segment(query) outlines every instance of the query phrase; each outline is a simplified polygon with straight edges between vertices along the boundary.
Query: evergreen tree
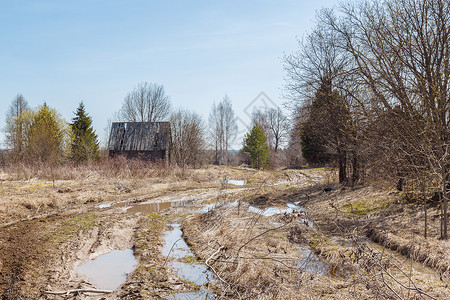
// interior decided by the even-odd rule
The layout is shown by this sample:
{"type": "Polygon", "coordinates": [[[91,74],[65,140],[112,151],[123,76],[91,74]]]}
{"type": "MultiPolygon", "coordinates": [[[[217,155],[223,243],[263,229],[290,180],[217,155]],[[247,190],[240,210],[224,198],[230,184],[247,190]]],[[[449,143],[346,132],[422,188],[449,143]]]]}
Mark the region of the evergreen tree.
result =
{"type": "Polygon", "coordinates": [[[331,154],[327,150],[327,145],[326,140],[318,130],[314,126],[314,122],[307,120],[301,124],[300,132],[300,136],[301,152],[303,157],[309,164],[314,165],[324,164],[329,163],[331,158],[331,154]]]}
{"type": "Polygon", "coordinates": [[[263,131],[258,125],[254,125],[250,133],[246,134],[244,139],[242,152],[250,159],[250,163],[252,167],[257,169],[264,168],[269,162],[269,150],[268,146],[266,142],[266,138],[263,131]]]}
{"type": "Polygon", "coordinates": [[[336,91],[332,89],[332,84],[330,79],[324,78],[323,81],[315,95],[309,108],[309,116],[306,122],[303,123],[300,135],[301,135],[302,151],[303,157],[312,165],[332,163],[336,164],[339,169],[339,183],[347,182],[347,151],[350,147],[351,124],[350,113],[346,99],[336,91]]]}
{"type": "Polygon", "coordinates": [[[81,102],[70,125],[71,129],[70,157],[73,161],[78,162],[89,160],[94,160],[99,158],[99,147],[96,135],[92,126],[92,121],[86,112],[83,102],[81,102]]]}
{"type": "Polygon", "coordinates": [[[45,162],[57,162],[62,158],[63,150],[63,144],[64,130],[61,120],[56,111],[50,108],[44,103],[35,115],[34,115],[30,130],[26,144],[26,152],[29,159],[45,162]]]}

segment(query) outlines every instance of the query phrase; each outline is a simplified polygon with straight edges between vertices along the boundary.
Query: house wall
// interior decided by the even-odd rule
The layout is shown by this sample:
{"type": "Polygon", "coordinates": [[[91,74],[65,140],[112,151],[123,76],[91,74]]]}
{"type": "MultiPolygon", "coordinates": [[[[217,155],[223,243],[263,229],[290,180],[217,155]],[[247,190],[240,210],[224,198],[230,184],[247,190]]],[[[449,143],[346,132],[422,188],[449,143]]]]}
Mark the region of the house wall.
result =
{"type": "Polygon", "coordinates": [[[165,150],[143,151],[128,151],[110,150],[109,153],[109,157],[114,158],[112,157],[124,156],[129,159],[133,158],[137,158],[150,161],[165,160],[166,160],[167,156],[166,157],[167,151],[165,150]]]}

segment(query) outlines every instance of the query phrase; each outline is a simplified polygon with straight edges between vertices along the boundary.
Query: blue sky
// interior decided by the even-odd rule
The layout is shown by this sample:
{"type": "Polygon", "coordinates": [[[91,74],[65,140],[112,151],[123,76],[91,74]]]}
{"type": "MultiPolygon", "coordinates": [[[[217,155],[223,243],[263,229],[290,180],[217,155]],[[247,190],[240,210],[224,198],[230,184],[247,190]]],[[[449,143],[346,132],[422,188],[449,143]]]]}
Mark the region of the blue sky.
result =
{"type": "MultiPolygon", "coordinates": [[[[12,100],[18,93],[22,93],[32,107],[46,103],[60,112],[66,120],[70,121],[80,101],[84,102],[88,112],[93,119],[94,128],[102,139],[107,122],[120,107],[124,97],[142,80],[164,85],[174,107],[180,107],[197,111],[206,119],[214,101],[220,101],[226,93],[231,100],[242,132],[248,120],[247,112],[254,106],[260,105],[261,99],[253,100],[259,95],[264,95],[263,104],[282,105],[283,70],[282,63],[283,56],[297,49],[297,40],[307,33],[314,25],[315,12],[324,7],[331,7],[336,4],[337,0],[223,1],[114,1],[76,0],[68,1],[0,1],[0,127],[5,126],[5,114],[12,100]]],[[[0,140],[5,138],[0,132],[0,140]]]]}

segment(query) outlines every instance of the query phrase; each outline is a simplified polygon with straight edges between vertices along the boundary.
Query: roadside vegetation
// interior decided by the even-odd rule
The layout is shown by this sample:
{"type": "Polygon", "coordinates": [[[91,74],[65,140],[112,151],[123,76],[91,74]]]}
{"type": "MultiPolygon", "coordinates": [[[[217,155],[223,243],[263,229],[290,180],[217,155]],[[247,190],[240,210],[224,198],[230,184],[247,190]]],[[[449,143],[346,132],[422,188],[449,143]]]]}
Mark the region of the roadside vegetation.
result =
{"type": "Polygon", "coordinates": [[[122,107],[110,120],[125,122],[171,122],[170,160],[147,161],[122,157],[108,158],[108,145],[101,147],[86,106],[80,102],[70,123],[63,119],[56,109],[45,104],[32,109],[23,95],[17,94],[9,107],[5,129],[7,149],[0,154],[0,293],[4,299],[53,298],[51,291],[70,291],[93,286],[74,271],[79,264],[116,249],[133,249],[138,264],[121,287],[106,296],[112,299],[165,298],[184,293],[205,297],[210,294],[227,299],[447,299],[450,292],[450,241],[448,237],[450,81],[450,3],[443,0],[369,0],[344,4],[317,12],[315,28],[299,42],[299,51],[285,56],[287,113],[281,109],[254,110],[249,128],[239,151],[230,151],[236,142],[237,126],[231,99],[226,95],[212,106],[207,123],[196,111],[173,108],[162,84],[141,82],[125,97],[122,107]],[[184,263],[204,265],[215,276],[206,284],[198,284],[180,276],[171,264],[175,258],[161,253],[165,232],[171,230],[174,221],[180,224],[182,238],[193,253],[181,259],[184,263]],[[139,205],[158,205],[156,211],[139,210],[139,205]]]}

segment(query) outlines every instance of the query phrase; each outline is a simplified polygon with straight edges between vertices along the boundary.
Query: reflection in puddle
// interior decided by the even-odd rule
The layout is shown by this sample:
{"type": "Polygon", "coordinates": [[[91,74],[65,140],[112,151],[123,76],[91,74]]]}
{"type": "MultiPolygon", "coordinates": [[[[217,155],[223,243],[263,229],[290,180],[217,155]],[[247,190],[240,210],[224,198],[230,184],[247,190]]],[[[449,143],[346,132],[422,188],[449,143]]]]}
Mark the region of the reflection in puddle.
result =
{"type": "Polygon", "coordinates": [[[172,202],[163,202],[159,203],[151,203],[143,204],[133,205],[127,209],[127,212],[133,212],[138,213],[136,212],[145,213],[153,213],[158,212],[164,209],[166,209],[172,207],[172,202]]]}
{"type": "MultiPolygon", "coordinates": [[[[171,264],[180,279],[195,283],[196,284],[202,286],[200,291],[187,293],[179,293],[174,295],[174,299],[211,299],[212,295],[206,288],[205,285],[214,279],[212,272],[208,271],[204,264],[187,263],[175,260],[171,262],[171,264]]],[[[179,260],[193,255],[188,246],[182,238],[182,232],[179,224],[172,224],[172,230],[166,231],[164,239],[165,239],[164,246],[162,251],[163,255],[168,256],[170,258],[179,260]]]]}
{"type": "Polygon", "coordinates": [[[168,256],[171,258],[183,258],[191,254],[188,246],[182,238],[182,232],[180,228],[179,224],[172,224],[172,230],[165,232],[165,241],[162,253],[164,256],[168,256]]]}
{"type": "MultiPolygon", "coordinates": [[[[193,205],[191,201],[172,201],[170,202],[160,202],[142,203],[138,204],[125,202],[116,203],[112,206],[117,207],[121,207],[123,211],[127,212],[138,213],[156,213],[162,210],[167,209],[173,207],[188,207],[193,205]]],[[[110,202],[109,204],[103,204],[99,205],[99,208],[103,208],[111,206],[110,202]]]]}
{"type": "Polygon", "coordinates": [[[91,260],[76,268],[76,272],[87,277],[88,281],[94,285],[97,289],[115,290],[122,284],[125,282],[127,274],[132,272],[135,269],[137,262],[133,254],[132,248],[127,250],[115,250],[108,253],[109,254],[102,255],[93,260],[91,260]]]}
{"type": "Polygon", "coordinates": [[[205,265],[199,264],[189,264],[181,262],[175,261],[171,263],[180,278],[194,283],[198,285],[203,285],[212,280],[213,278],[211,273],[207,269],[205,265]]]}

